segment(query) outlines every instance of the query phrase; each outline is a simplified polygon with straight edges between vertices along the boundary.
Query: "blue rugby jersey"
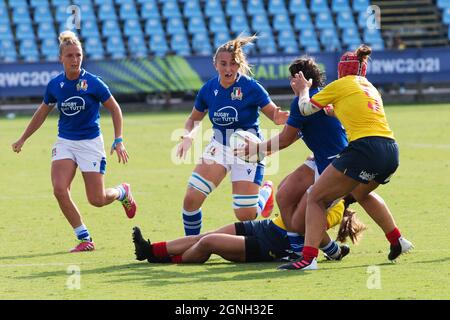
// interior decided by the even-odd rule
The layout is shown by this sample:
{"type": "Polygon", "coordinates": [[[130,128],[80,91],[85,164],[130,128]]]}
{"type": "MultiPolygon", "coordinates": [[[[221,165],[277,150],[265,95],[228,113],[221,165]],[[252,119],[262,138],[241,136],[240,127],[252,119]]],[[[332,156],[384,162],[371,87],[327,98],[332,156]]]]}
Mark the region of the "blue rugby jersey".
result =
{"type": "MultiPolygon", "coordinates": [[[[308,147],[314,154],[315,160],[319,174],[331,163],[335,156],[339,154],[348,144],[346,133],[343,127],[337,118],[325,115],[324,109],[309,116],[305,116],[301,115],[298,105],[299,97],[295,97],[291,104],[290,115],[287,121],[287,124],[300,130],[300,136],[308,147]]],[[[310,97],[311,97],[319,91],[318,87],[309,91],[310,97]]]]}
{"type": "Polygon", "coordinates": [[[99,123],[100,113],[100,104],[111,98],[111,93],[108,87],[99,77],[81,69],[79,78],[75,80],[68,80],[63,72],[54,78],[48,83],[44,97],[44,104],[51,105],[55,103],[60,114],[58,125],[58,136],[65,139],[72,140],[77,140],[92,139],[100,135],[100,127],[99,123]]]}
{"type": "Polygon", "coordinates": [[[218,76],[205,83],[198,93],[195,102],[195,108],[202,113],[208,110],[209,118],[213,126],[214,134],[214,138],[222,144],[229,145],[229,138],[232,132],[238,129],[248,130],[255,134],[262,139],[259,127],[259,110],[271,102],[269,95],[265,89],[253,78],[239,74],[234,84],[226,89],[220,84],[220,80],[218,76]]]}

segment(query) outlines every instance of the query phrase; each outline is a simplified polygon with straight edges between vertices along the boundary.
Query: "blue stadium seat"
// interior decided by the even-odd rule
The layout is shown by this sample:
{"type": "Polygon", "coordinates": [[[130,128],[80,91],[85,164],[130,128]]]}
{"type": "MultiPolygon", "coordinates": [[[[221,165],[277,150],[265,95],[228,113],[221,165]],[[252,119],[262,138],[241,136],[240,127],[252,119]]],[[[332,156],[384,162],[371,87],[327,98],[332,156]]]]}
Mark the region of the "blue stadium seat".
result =
{"type": "Polygon", "coordinates": [[[383,40],[379,29],[372,29],[367,28],[363,29],[363,41],[366,43],[372,43],[370,44],[377,43],[383,42],[383,40]]]}
{"type": "Polygon", "coordinates": [[[102,5],[112,6],[114,5],[114,1],[112,0],[93,0],[95,5],[97,5],[99,7],[104,6],[102,5]]]}
{"type": "Polygon", "coordinates": [[[245,15],[233,15],[231,18],[230,25],[230,29],[235,35],[244,32],[249,32],[250,28],[247,22],[247,19],[245,15]]]}
{"type": "Polygon", "coordinates": [[[126,57],[126,53],[125,46],[120,36],[110,36],[106,41],[106,52],[114,59],[119,59],[124,58],[126,57]]]}
{"type": "Polygon", "coordinates": [[[115,20],[108,20],[103,22],[102,30],[102,34],[104,37],[117,36],[121,36],[121,33],[119,25],[117,21],[115,20]]]}
{"type": "Polygon", "coordinates": [[[182,18],[179,7],[176,1],[173,2],[169,1],[168,2],[164,2],[162,8],[162,16],[168,18],[182,18]]]}
{"type": "Polygon", "coordinates": [[[277,52],[277,46],[274,39],[272,32],[273,31],[267,31],[261,33],[256,41],[256,44],[261,54],[273,54],[277,52]]]}
{"type": "Polygon", "coordinates": [[[13,40],[9,40],[3,39],[0,38],[0,61],[7,62],[15,62],[17,59],[17,55],[14,42],[13,40]]]}
{"type": "Polygon", "coordinates": [[[139,19],[139,17],[135,6],[134,3],[125,3],[121,5],[119,11],[119,15],[120,19],[125,20],[129,19],[136,20],[134,19],[139,19]]]}
{"type": "Polygon", "coordinates": [[[64,22],[70,17],[71,13],[66,11],[68,7],[69,6],[63,5],[58,5],[55,9],[55,18],[56,22],[60,23],[64,22]]]}
{"type": "Polygon", "coordinates": [[[352,3],[353,1],[352,7],[354,11],[359,12],[364,12],[366,11],[368,6],[370,6],[370,0],[353,0],[352,3]]]}
{"type": "Polygon", "coordinates": [[[20,40],[33,40],[36,38],[35,37],[32,25],[29,23],[22,23],[24,24],[19,24],[16,26],[16,30],[15,34],[17,39],[20,40]]]}
{"type": "Polygon", "coordinates": [[[41,47],[41,53],[44,57],[45,60],[50,61],[58,61],[59,59],[59,51],[57,42],[55,38],[49,38],[42,40],[41,47]]]}
{"type": "Polygon", "coordinates": [[[332,0],[331,7],[332,11],[336,13],[340,12],[341,11],[350,11],[351,9],[348,0],[332,0]]]}
{"type": "Polygon", "coordinates": [[[151,34],[160,35],[164,35],[165,33],[161,22],[159,18],[150,18],[152,19],[148,19],[145,23],[144,31],[146,35],[153,35],[151,34]]]}
{"type": "Polygon", "coordinates": [[[185,33],[185,30],[182,18],[178,17],[172,17],[168,19],[166,25],[166,33],[170,35],[180,33],[185,33]]]}
{"type": "Polygon", "coordinates": [[[119,5],[129,4],[133,4],[134,6],[134,0],[115,0],[115,3],[119,5]]]}
{"type": "Polygon", "coordinates": [[[92,3],[91,0],[73,0],[73,4],[80,6],[83,5],[87,5],[92,7],[92,3]]]}
{"type": "Polygon", "coordinates": [[[37,37],[40,39],[47,39],[49,38],[56,39],[57,35],[53,25],[53,23],[43,22],[44,23],[39,23],[37,26],[37,37]]]}
{"type": "Polygon", "coordinates": [[[98,10],[98,17],[100,21],[117,20],[117,17],[114,6],[112,5],[105,4],[101,6],[100,6],[98,10]]]}
{"type": "Polygon", "coordinates": [[[12,16],[12,20],[14,24],[25,23],[31,23],[31,20],[28,7],[26,6],[18,6],[13,9],[12,16]]]}
{"type": "Polygon", "coordinates": [[[150,50],[157,56],[164,56],[169,50],[167,43],[164,36],[162,35],[152,35],[150,38],[150,50]]]}
{"type": "Polygon", "coordinates": [[[448,25],[450,24],[450,5],[449,7],[444,9],[443,12],[443,22],[448,25]]]}
{"type": "Polygon", "coordinates": [[[141,29],[140,23],[138,19],[134,20],[133,19],[129,19],[124,21],[124,29],[123,31],[125,36],[129,36],[142,35],[143,33],[141,29]]]}
{"type": "Polygon", "coordinates": [[[449,8],[450,8],[450,0],[437,0],[437,6],[442,9],[449,8]]]}
{"type": "Polygon", "coordinates": [[[334,28],[333,18],[329,12],[324,11],[317,14],[315,23],[317,28],[321,30],[324,29],[334,28]]]}
{"type": "Polygon", "coordinates": [[[263,0],[248,0],[247,3],[247,13],[252,16],[260,14],[266,14],[266,9],[265,11],[263,0]]]}
{"type": "Polygon", "coordinates": [[[12,40],[14,39],[12,31],[10,25],[5,23],[6,24],[0,24],[0,40],[12,40]]]}
{"type": "Polygon", "coordinates": [[[192,49],[196,55],[206,55],[210,56],[213,53],[208,34],[199,32],[194,34],[192,40],[192,49]]]}
{"type": "Polygon", "coordinates": [[[198,32],[207,32],[206,26],[205,24],[202,16],[191,16],[188,21],[188,32],[192,34],[194,34],[198,32]]]}
{"type": "Polygon", "coordinates": [[[0,25],[9,25],[10,23],[8,12],[8,9],[5,7],[0,7],[0,25]]]}
{"type": "Polygon", "coordinates": [[[272,25],[273,25],[273,29],[276,30],[280,31],[286,29],[292,29],[292,28],[288,14],[284,13],[274,14],[272,25]]]}
{"type": "Polygon", "coordinates": [[[278,40],[279,47],[282,48],[285,53],[292,53],[292,51],[298,51],[298,46],[294,32],[290,29],[285,29],[279,33],[277,38],[278,40]],[[287,48],[290,52],[285,52],[287,48]]]}
{"type": "Polygon", "coordinates": [[[214,48],[216,49],[220,46],[227,42],[227,41],[231,40],[230,36],[228,33],[222,32],[220,33],[216,33],[214,36],[214,48]]]}
{"type": "Polygon", "coordinates": [[[299,40],[300,44],[305,47],[308,46],[319,46],[316,33],[314,29],[303,29],[300,31],[299,40]]]}
{"type": "Polygon", "coordinates": [[[205,2],[205,8],[204,6],[205,15],[208,17],[213,17],[218,15],[222,15],[224,14],[220,0],[209,0],[205,2]]]}
{"type": "Polygon", "coordinates": [[[158,5],[154,2],[148,2],[143,4],[140,10],[141,14],[141,17],[144,19],[160,19],[160,14],[158,9],[158,5]]]}
{"type": "Polygon", "coordinates": [[[294,17],[294,29],[299,31],[303,29],[314,29],[314,26],[311,19],[310,14],[306,11],[307,12],[303,12],[297,13],[294,17]]]}
{"type": "Polygon", "coordinates": [[[105,53],[102,45],[102,41],[97,37],[90,37],[85,40],[84,45],[84,49],[86,52],[88,58],[94,60],[100,60],[104,59],[105,53]]]}
{"type": "Polygon", "coordinates": [[[132,57],[139,58],[146,57],[148,54],[148,49],[146,45],[145,40],[142,35],[135,35],[129,37],[127,42],[128,46],[128,50],[130,53],[132,57]]]}
{"type": "Polygon", "coordinates": [[[19,53],[25,62],[35,62],[39,61],[39,54],[38,49],[34,40],[29,39],[25,39],[20,42],[19,47],[19,53]]]}
{"type": "Polygon", "coordinates": [[[267,16],[264,14],[260,14],[262,15],[259,15],[252,17],[252,27],[253,31],[258,33],[261,32],[272,32],[272,29],[270,25],[267,16]]]}
{"type": "Polygon", "coordinates": [[[383,42],[380,42],[376,43],[370,44],[373,51],[381,51],[385,49],[385,47],[383,42]]]}
{"type": "Polygon", "coordinates": [[[342,43],[347,46],[352,48],[355,46],[359,46],[362,42],[358,30],[355,25],[355,27],[344,28],[342,31],[342,43]]]}
{"type": "Polygon", "coordinates": [[[39,5],[41,6],[36,7],[34,11],[33,18],[34,16],[34,22],[38,23],[45,22],[49,23],[53,23],[53,19],[51,14],[48,14],[51,12],[48,6],[43,5],[39,5]]]}
{"type": "Polygon", "coordinates": [[[241,0],[228,0],[225,5],[225,12],[227,16],[240,15],[245,15],[245,13],[241,0]]]}
{"type": "Polygon", "coordinates": [[[171,48],[177,55],[186,56],[190,54],[191,52],[188,40],[185,34],[181,33],[177,34],[174,34],[171,38],[170,44],[171,48]]]}
{"type": "Polygon", "coordinates": [[[87,37],[98,37],[100,36],[96,21],[88,20],[87,21],[83,20],[81,22],[81,35],[86,38],[87,37]]]}
{"type": "Polygon", "coordinates": [[[81,19],[84,20],[96,20],[96,18],[93,7],[91,4],[83,3],[78,5],[77,5],[80,9],[81,19]]]}
{"type": "Polygon", "coordinates": [[[9,2],[9,6],[14,9],[20,8],[24,8],[28,9],[28,4],[26,0],[10,0],[9,2]]]}
{"type": "Polygon", "coordinates": [[[34,8],[41,7],[41,6],[48,7],[48,0],[30,0],[30,7],[34,8]]]}
{"type": "Polygon", "coordinates": [[[50,2],[53,7],[64,6],[66,7],[70,5],[70,0],[50,0],[50,2]]]}
{"type": "Polygon", "coordinates": [[[327,28],[329,29],[325,29],[321,30],[320,35],[320,41],[325,51],[333,52],[334,51],[341,50],[341,47],[339,39],[336,31],[335,28],[327,28]]]}
{"type": "Polygon", "coordinates": [[[323,12],[329,12],[330,10],[327,3],[327,0],[311,0],[310,7],[310,11],[316,14],[323,12]]]}
{"type": "Polygon", "coordinates": [[[188,18],[193,17],[202,17],[201,8],[198,0],[191,0],[184,3],[183,12],[183,16],[188,18]]]}
{"type": "Polygon", "coordinates": [[[351,28],[356,27],[355,21],[354,20],[352,11],[348,10],[342,10],[337,13],[337,26],[340,28],[351,28]]]}
{"type": "Polygon", "coordinates": [[[268,5],[268,10],[267,10],[270,15],[283,14],[287,14],[287,11],[285,5],[284,0],[269,0],[268,5]]]}
{"type": "Polygon", "coordinates": [[[215,33],[218,32],[229,32],[225,18],[222,13],[222,15],[217,15],[210,18],[209,23],[209,29],[210,31],[215,33]]]}
{"type": "Polygon", "coordinates": [[[292,14],[296,14],[300,13],[309,12],[309,11],[306,4],[306,0],[290,0],[289,3],[288,8],[290,13],[292,14]]]}

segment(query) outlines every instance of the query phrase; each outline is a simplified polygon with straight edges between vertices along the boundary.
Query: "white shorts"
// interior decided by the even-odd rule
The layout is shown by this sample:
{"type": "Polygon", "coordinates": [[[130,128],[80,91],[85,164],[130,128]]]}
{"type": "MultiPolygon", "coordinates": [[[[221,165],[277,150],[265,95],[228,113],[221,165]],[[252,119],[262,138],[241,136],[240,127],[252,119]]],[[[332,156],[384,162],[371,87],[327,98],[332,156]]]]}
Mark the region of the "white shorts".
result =
{"type": "Polygon", "coordinates": [[[52,152],[52,161],[66,159],[71,159],[77,164],[82,172],[98,172],[104,174],[106,167],[106,156],[104,148],[103,136],[101,135],[93,139],[85,140],[70,140],[58,137],[56,142],[53,147],[52,152]]]}
{"type": "Polygon", "coordinates": [[[202,156],[202,158],[205,162],[212,161],[225,167],[227,173],[231,171],[230,177],[231,181],[249,181],[261,185],[264,175],[264,161],[259,163],[248,163],[234,156],[232,149],[223,145],[214,139],[213,138],[206,148],[202,156]]]}
{"type": "Polygon", "coordinates": [[[318,181],[317,180],[319,177],[318,169],[316,164],[315,161],[316,160],[308,159],[303,163],[307,166],[313,170],[315,174],[314,181],[318,181]]]}

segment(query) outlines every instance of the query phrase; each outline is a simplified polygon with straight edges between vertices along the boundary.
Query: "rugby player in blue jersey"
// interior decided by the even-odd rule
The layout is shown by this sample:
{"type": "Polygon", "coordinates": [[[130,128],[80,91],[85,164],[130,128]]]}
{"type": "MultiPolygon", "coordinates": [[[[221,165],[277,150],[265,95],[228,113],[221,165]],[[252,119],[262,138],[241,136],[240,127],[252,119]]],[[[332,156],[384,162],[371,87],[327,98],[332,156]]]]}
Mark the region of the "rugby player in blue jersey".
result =
{"type": "Polygon", "coordinates": [[[266,90],[255,80],[249,76],[250,68],[242,48],[256,39],[256,36],[244,37],[240,36],[220,46],[214,55],[213,62],[218,74],[203,85],[196,98],[194,108],[185,123],[185,132],[178,147],[177,154],[180,158],[185,157],[203,118],[208,115],[213,127],[214,135],[189,179],[187,191],[184,198],[183,209],[183,222],[186,235],[199,235],[202,223],[202,211],[201,207],[206,198],[221,182],[230,171],[233,197],[233,207],[237,218],[241,221],[254,220],[259,213],[264,217],[269,216],[273,206],[273,191],[271,182],[266,183],[260,188],[264,174],[264,163],[247,163],[235,157],[229,145],[229,136],[238,129],[247,130],[262,138],[259,126],[259,115],[260,111],[278,125],[284,124],[288,117],[289,113],[281,110],[271,100],[266,90]]]}
{"type": "MultiPolygon", "coordinates": [[[[331,107],[311,116],[301,116],[298,106],[299,93],[296,84],[296,74],[302,71],[306,78],[313,82],[309,92],[310,97],[316,94],[324,84],[325,75],[312,57],[304,56],[293,61],[289,67],[290,75],[290,84],[295,96],[291,104],[290,115],[285,126],[280,134],[267,141],[247,150],[247,152],[259,150],[261,154],[269,154],[288,147],[300,138],[313,153],[306,161],[286,177],[280,183],[276,197],[277,204],[286,227],[292,251],[300,253],[303,247],[305,223],[306,200],[303,196],[316,179],[331,162],[348,144],[345,130],[337,119],[329,115],[332,111],[331,107]]],[[[348,246],[340,246],[327,236],[328,242],[321,247],[328,257],[339,260],[344,255],[348,254],[348,246]]]]}
{"type": "Polygon", "coordinates": [[[120,106],[111,94],[106,84],[98,77],[81,68],[83,53],[81,43],[75,34],[70,31],[63,31],[59,37],[59,55],[65,71],[49,82],[42,102],[21,137],[12,144],[13,151],[19,153],[25,142],[33,133],[39,129],[55,105],[59,111],[58,138],[52,150],[51,178],[53,186],[53,192],[64,215],[72,227],[79,242],[70,252],[92,251],[95,247],[90,234],[82,219],[81,214],[72,199],[69,191],[78,166],[82,173],[88,200],[91,205],[101,207],[109,204],[118,199],[122,204],[128,217],[133,218],[136,212],[136,206],[128,183],[123,183],[114,188],[105,188],[103,175],[106,168],[106,157],[103,140],[99,125],[100,109],[100,103],[111,112],[114,129],[115,138],[111,148],[111,155],[115,150],[119,162],[127,163],[129,158],[122,139],[122,114],[120,106]]]}

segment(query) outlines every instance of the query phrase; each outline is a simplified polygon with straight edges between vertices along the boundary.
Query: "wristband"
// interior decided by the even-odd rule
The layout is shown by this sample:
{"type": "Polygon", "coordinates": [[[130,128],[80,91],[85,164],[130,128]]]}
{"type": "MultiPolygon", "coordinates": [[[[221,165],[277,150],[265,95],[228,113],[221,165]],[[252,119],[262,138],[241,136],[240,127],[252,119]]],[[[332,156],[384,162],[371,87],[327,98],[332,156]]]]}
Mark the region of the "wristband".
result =
{"type": "Polygon", "coordinates": [[[119,137],[120,138],[115,138],[115,139],[112,145],[112,149],[115,149],[118,143],[119,143],[123,142],[123,138],[119,137]]]}

